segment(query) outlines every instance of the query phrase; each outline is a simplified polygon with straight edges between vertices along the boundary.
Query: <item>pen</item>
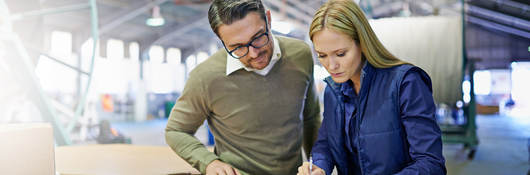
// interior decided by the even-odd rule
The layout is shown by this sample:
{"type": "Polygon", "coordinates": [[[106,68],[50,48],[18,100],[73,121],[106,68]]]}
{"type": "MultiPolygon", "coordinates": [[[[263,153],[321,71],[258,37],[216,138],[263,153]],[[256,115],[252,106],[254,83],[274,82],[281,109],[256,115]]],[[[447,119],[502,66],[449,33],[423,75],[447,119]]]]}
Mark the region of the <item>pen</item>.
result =
{"type": "Polygon", "coordinates": [[[309,166],[309,173],[310,175],[312,171],[313,161],[312,156],[310,154],[309,161],[310,165],[309,166]]]}

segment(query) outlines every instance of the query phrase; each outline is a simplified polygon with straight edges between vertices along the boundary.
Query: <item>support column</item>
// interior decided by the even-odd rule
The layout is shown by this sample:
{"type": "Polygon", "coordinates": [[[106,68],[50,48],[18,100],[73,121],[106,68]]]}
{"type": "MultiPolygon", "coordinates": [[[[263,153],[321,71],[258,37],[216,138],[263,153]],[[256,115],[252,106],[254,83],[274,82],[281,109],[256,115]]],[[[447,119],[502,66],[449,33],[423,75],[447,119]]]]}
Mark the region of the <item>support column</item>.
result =
{"type": "MultiPolygon", "coordinates": [[[[72,56],[75,56],[77,60],[76,66],[79,70],[83,70],[82,67],[83,67],[82,48],[83,40],[82,42],[82,37],[76,33],[72,33],[73,38],[72,41],[72,56]]],[[[76,86],[76,92],[75,97],[76,99],[80,99],[82,96],[81,91],[83,83],[82,84],[83,78],[82,79],[83,74],[79,71],[77,71],[76,86]]]]}
{"type": "Polygon", "coordinates": [[[139,63],[140,75],[135,84],[137,92],[136,93],[134,109],[134,118],[136,122],[141,122],[146,120],[147,118],[147,90],[146,85],[143,74],[144,72],[143,64],[148,58],[148,49],[143,49],[146,47],[151,47],[149,46],[145,46],[145,44],[140,43],[140,58],[139,63]]]}

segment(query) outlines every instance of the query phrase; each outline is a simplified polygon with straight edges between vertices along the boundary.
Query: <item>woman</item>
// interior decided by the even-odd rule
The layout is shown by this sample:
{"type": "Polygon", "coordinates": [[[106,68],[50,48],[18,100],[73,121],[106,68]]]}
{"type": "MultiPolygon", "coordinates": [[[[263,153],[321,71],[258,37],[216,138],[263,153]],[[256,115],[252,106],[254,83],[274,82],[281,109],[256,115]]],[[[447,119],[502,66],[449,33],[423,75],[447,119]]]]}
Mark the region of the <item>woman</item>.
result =
{"type": "MultiPolygon", "coordinates": [[[[311,24],[309,33],[320,62],[331,75],[325,80],[328,84],[324,94],[324,119],[316,142],[312,150],[313,165],[311,174],[330,174],[335,166],[339,174],[446,174],[445,163],[442,153],[441,131],[434,118],[435,107],[432,95],[431,81],[428,75],[421,69],[398,59],[386,50],[377,38],[360,8],[350,0],[330,0],[317,11],[311,24]]],[[[305,162],[298,170],[299,174],[309,174],[309,163],[305,162]]]]}

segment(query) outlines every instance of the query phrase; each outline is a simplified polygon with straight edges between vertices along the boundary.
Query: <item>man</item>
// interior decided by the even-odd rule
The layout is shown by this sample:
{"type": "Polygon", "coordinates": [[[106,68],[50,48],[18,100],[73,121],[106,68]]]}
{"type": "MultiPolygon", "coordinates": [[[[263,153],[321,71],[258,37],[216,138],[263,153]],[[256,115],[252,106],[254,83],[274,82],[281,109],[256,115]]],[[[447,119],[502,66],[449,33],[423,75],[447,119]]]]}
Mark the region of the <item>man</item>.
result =
{"type": "Polygon", "coordinates": [[[213,30],[222,42],[225,48],[220,50],[195,68],[191,73],[181,96],[177,101],[170,115],[166,130],[166,141],[176,153],[204,174],[234,174],[279,175],[296,174],[297,168],[302,162],[301,146],[302,142],[307,156],[316,138],[320,122],[320,112],[317,95],[314,90],[313,77],[313,62],[310,49],[307,44],[299,40],[282,37],[273,36],[270,29],[270,11],[265,10],[260,0],[214,0],[208,12],[209,21],[213,30]],[[206,118],[215,140],[215,149],[214,153],[208,151],[193,135],[206,118]]]}

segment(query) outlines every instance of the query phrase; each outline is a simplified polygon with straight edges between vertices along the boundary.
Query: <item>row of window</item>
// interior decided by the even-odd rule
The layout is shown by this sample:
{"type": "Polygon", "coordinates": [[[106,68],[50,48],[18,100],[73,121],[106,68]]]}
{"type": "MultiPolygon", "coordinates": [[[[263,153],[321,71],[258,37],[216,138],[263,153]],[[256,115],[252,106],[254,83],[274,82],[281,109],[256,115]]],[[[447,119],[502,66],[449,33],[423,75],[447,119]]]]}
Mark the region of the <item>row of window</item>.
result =
{"type": "MultiPolygon", "coordinates": [[[[127,44],[120,40],[110,39],[106,41],[106,57],[99,56],[99,43],[96,47],[96,58],[94,59],[93,82],[92,88],[99,93],[109,93],[118,94],[133,91],[137,88],[136,85],[140,78],[140,64],[139,59],[140,48],[138,43],[134,42],[127,44]],[[130,53],[125,54],[126,50],[130,53]]],[[[148,92],[157,93],[162,93],[181,92],[184,84],[186,75],[197,65],[208,58],[209,54],[205,52],[200,52],[190,55],[183,63],[181,60],[182,55],[180,49],[176,48],[172,48],[164,49],[163,47],[154,45],[149,49],[149,60],[143,62],[143,80],[146,86],[148,92]]],[[[45,56],[41,56],[37,65],[36,72],[44,89],[49,92],[58,92],[70,94],[74,94],[79,87],[78,72],[63,65],[58,64],[45,56]]],[[[72,34],[68,32],[58,31],[52,31],[51,36],[50,55],[61,61],[74,66],[78,65],[79,54],[72,53],[72,34]]],[[[93,49],[93,40],[89,39],[82,44],[80,56],[81,56],[81,70],[88,72],[90,67],[93,49]]],[[[86,77],[82,75],[81,87],[85,87],[86,77]]]]}

